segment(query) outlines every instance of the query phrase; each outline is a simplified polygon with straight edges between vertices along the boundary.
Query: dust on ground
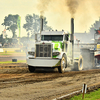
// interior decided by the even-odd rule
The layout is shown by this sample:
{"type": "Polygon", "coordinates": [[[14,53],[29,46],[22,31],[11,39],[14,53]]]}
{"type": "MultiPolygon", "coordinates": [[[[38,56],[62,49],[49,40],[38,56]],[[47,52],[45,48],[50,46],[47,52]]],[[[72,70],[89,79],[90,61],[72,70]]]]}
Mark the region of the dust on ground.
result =
{"type": "Polygon", "coordinates": [[[62,74],[57,72],[59,71],[55,70],[50,70],[52,69],[44,70],[39,70],[39,69],[34,72],[36,73],[30,73],[28,70],[27,66],[25,67],[19,64],[19,67],[12,68],[0,67],[0,100],[49,100],[65,95],[70,93],[74,91],[82,89],[83,83],[86,83],[87,85],[88,86],[96,83],[100,83],[100,69],[95,69],[84,71],[73,71],[64,73],[62,74]]]}

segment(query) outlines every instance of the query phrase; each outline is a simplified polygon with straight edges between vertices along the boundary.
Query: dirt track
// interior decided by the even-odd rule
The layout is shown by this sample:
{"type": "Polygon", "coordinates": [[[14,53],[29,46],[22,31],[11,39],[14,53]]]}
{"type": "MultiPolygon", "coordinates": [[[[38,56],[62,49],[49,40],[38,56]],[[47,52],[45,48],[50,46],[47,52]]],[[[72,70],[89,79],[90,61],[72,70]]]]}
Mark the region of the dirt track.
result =
{"type": "Polygon", "coordinates": [[[100,83],[100,69],[99,69],[84,71],[76,72],[78,71],[67,72],[63,74],[58,73],[58,71],[52,71],[54,70],[49,71],[43,70],[38,70],[34,73],[30,73],[27,68],[28,67],[17,67],[13,68],[0,68],[0,100],[50,100],[61,96],[72,92],[73,91],[79,90],[81,89],[84,82],[88,85],[88,86],[96,83],[100,83]]]}

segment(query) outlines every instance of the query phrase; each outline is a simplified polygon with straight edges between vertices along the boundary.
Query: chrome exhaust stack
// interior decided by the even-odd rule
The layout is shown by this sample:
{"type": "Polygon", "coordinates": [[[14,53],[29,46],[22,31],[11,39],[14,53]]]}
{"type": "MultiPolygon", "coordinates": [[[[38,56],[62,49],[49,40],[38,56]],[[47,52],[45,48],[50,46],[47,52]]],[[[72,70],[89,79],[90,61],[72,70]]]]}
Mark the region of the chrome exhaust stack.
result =
{"type": "Polygon", "coordinates": [[[41,23],[40,21],[41,24],[40,25],[40,35],[43,30],[43,16],[40,16],[41,23]]]}
{"type": "Polygon", "coordinates": [[[74,18],[71,18],[71,36],[72,48],[72,63],[74,63],[74,18]]]}

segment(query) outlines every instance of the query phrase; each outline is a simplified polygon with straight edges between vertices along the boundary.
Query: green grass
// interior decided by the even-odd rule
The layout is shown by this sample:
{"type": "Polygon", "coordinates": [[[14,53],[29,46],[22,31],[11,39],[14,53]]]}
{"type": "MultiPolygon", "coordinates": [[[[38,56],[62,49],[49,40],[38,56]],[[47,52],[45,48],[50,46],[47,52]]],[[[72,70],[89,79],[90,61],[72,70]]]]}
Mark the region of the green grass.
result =
{"type": "Polygon", "coordinates": [[[6,53],[0,53],[0,55],[10,55],[12,54],[6,53]]]}
{"type": "Polygon", "coordinates": [[[16,62],[9,61],[1,62],[0,63],[0,64],[4,64],[11,63],[26,63],[26,60],[19,60],[16,62]]]}
{"type": "MultiPolygon", "coordinates": [[[[88,93],[84,95],[84,100],[100,100],[100,89],[96,90],[93,92],[88,93]]],[[[82,93],[81,95],[75,96],[69,100],[83,100],[82,97],[82,93]]]]}
{"type": "Polygon", "coordinates": [[[26,54],[23,52],[10,52],[4,53],[6,52],[0,52],[0,55],[13,55],[17,53],[20,54],[26,54]]]}

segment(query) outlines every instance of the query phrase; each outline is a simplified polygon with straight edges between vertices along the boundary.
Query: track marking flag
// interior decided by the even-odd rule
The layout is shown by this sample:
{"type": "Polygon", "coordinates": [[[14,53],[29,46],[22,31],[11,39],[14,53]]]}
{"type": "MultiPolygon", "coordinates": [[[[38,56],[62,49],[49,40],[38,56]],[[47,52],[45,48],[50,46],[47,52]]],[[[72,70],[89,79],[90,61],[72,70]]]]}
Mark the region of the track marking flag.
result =
{"type": "Polygon", "coordinates": [[[18,15],[17,24],[19,31],[19,36],[20,38],[21,26],[21,17],[19,16],[18,15]]]}

